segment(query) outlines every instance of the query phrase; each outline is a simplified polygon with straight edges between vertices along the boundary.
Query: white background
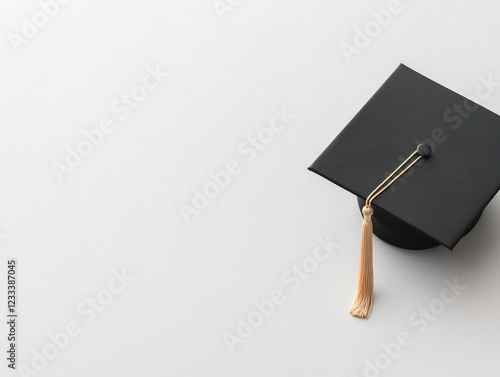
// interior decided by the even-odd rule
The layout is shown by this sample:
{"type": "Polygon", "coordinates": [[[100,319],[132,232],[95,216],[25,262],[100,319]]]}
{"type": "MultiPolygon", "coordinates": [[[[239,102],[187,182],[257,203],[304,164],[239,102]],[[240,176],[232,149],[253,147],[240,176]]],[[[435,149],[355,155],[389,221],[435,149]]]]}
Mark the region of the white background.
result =
{"type": "MultiPolygon", "coordinates": [[[[401,11],[349,61],[342,53],[341,42],[353,44],[356,27],[363,30],[375,12],[387,8],[388,1],[243,1],[219,17],[211,1],[109,1],[87,0],[67,3],[16,53],[9,39],[9,32],[20,34],[24,16],[30,19],[41,8],[36,1],[2,1],[0,151],[1,314],[6,311],[6,258],[18,258],[19,322],[18,363],[31,368],[33,356],[51,342],[48,334],[62,332],[67,323],[77,322],[81,332],[38,373],[42,376],[365,376],[366,360],[374,362],[383,351],[380,344],[394,342],[401,331],[409,332],[413,341],[379,375],[388,376],[490,376],[498,374],[500,343],[500,273],[499,197],[494,199],[471,234],[464,238],[452,253],[442,246],[426,251],[404,251],[374,239],[376,299],[372,316],[366,321],[353,318],[348,313],[356,285],[361,221],[355,198],[306,169],[401,62],[463,95],[472,97],[483,76],[500,81],[498,1],[401,1],[401,11]],[[112,118],[116,129],[60,183],[52,167],[55,162],[65,163],[66,149],[83,141],[82,131],[96,128],[104,117],[112,118]],[[179,204],[191,204],[194,189],[202,189],[231,159],[240,162],[241,172],[187,225],[179,211],[179,204]],[[245,318],[254,310],[254,300],[266,300],[274,289],[282,290],[286,298],[253,334],[229,352],[222,335],[236,333],[238,317],[245,318]],[[171,74],[123,121],[110,109],[112,102],[142,82],[148,68],[158,66],[171,74]],[[340,246],[295,292],[282,279],[283,273],[312,255],[318,239],[330,237],[340,246]],[[410,315],[439,297],[446,278],[469,287],[421,333],[409,323],[410,315]],[[249,163],[238,151],[238,145],[268,125],[276,110],[285,109],[296,117],[249,163]],[[135,278],[88,324],[75,308],[105,289],[114,272],[124,270],[135,278]]],[[[500,90],[479,103],[500,114],[500,90]]],[[[0,336],[1,350],[7,349],[7,327],[3,325],[0,336]]],[[[0,376],[8,375],[7,362],[1,357],[0,376]]]]}

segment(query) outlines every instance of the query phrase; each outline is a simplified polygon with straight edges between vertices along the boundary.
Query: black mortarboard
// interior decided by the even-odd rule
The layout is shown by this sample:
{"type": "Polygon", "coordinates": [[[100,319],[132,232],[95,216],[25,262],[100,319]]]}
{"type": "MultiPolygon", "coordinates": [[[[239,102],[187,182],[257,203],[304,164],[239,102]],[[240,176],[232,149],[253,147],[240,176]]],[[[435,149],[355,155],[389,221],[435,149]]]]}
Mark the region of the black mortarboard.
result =
{"type": "Polygon", "coordinates": [[[364,200],[420,143],[427,143],[434,149],[430,158],[417,164],[400,179],[374,201],[374,234],[380,232],[382,238],[407,248],[420,249],[419,244],[440,244],[452,249],[467,232],[475,225],[483,210],[500,188],[500,117],[487,109],[444,87],[401,64],[313,164],[309,169],[345,189],[364,200]],[[380,216],[384,218],[379,230],[377,220],[380,216]],[[409,235],[410,243],[404,240],[405,235],[409,235]],[[417,243],[412,245],[412,239],[417,243]]]}
{"type": "Polygon", "coordinates": [[[312,165],[309,169],[352,193],[358,197],[361,207],[370,193],[411,154],[415,151],[418,144],[427,143],[433,150],[430,158],[422,159],[373,201],[373,232],[381,238],[397,246],[414,249],[422,249],[441,244],[451,249],[472,229],[484,209],[500,188],[500,117],[494,113],[412,70],[401,64],[312,165]]]}

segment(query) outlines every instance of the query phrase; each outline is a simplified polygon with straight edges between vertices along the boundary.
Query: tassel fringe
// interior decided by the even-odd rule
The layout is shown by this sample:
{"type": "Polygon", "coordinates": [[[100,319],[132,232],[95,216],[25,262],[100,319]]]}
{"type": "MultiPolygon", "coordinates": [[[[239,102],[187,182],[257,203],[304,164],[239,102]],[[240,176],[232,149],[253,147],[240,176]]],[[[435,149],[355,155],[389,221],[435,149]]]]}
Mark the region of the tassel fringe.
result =
{"type": "Polygon", "coordinates": [[[368,318],[372,311],[374,279],[373,274],[373,225],[371,219],[374,210],[370,207],[365,206],[363,209],[364,219],[362,227],[360,258],[358,281],[355,299],[350,310],[350,314],[356,317],[363,318],[368,318]]]}

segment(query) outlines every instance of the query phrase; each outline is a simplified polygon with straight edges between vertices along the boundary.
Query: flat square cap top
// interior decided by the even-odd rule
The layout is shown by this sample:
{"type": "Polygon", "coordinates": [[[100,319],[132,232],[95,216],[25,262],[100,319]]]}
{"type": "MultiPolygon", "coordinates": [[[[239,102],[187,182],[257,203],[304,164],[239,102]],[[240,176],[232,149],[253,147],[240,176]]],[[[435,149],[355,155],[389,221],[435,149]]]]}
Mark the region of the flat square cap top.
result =
{"type": "Polygon", "coordinates": [[[381,209],[451,250],[465,234],[500,188],[500,117],[487,109],[444,87],[401,64],[312,165],[310,170],[364,199],[422,143],[428,143],[433,149],[431,157],[420,161],[390,187],[376,198],[373,203],[375,214],[381,209]]]}

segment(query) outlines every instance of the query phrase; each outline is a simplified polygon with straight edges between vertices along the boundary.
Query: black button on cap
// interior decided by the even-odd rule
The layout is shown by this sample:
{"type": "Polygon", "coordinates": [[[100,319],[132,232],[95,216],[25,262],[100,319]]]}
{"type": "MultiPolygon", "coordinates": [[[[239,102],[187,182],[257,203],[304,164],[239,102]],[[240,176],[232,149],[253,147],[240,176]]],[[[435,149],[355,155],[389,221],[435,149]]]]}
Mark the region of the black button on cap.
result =
{"type": "Polygon", "coordinates": [[[430,146],[430,145],[423,143],[424,144],[419,144],[417,147],[417,151],[419,155],[425,158],[429,157],[432,153],[432,149],[430,146]]]}

